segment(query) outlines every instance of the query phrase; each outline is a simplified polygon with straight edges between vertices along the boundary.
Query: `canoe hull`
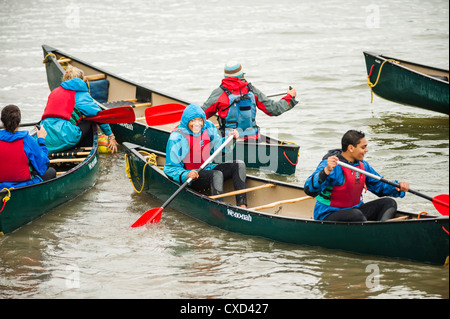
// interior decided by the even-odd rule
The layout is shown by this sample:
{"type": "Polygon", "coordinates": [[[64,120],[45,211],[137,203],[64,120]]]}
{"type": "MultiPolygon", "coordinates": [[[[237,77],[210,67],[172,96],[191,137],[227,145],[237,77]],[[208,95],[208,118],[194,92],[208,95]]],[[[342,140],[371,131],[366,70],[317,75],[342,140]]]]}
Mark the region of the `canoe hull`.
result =
{"type": "MultiPolygon", "coordinates": [[[[141,102],[150,102],[154,105],[170,103],[179,103],[185,105],[190,103],[149,88],[146,88],[96,67],[51,47],[43,45],[44,57],[46,57],[46,67],[47,79],[50,90],[52,90],[60,85],[64,73],[64,69],[52,54],[65,57],[71,59],[71,63],[80,68],[85,69],[85,73],[98,73],[105,74],[110,83],[109,94],[112,100],[107,103],[99,103],[103,109],[125,105],[133,105],[137,119],[144,115],[145,108],[137,106],[138,102],[114,101],[122,94],[129,94],[125,97],[131,100],[136,99],[141,102]],[[117,87],[116,92],[111,92],[115,90],[113,84],[117,87]]],[[[233,152],[233,159],[243,160],[248,168],[265,170],[282,175],[291,175],[295,173],[298,161],[300,146],[291,143],[287,143],[268,137],[270,143],[250,143],[238,142],[233,152]]],[[[118,143],[129,142],[164,152],[171,131],[175,125],[161,129],[157,127],[151,127],[142,122],[137,121],[129,124],[110,124],[118,143]]]]}
{"type": "MultiPolygon", "coordinates": [[[[448,255],[449,241],[448,236],[442,228],[448,229],[449,223],[448,217],[404,221],[361,223],[341,223],[317,221],[309,219],[286,217],[244,209],[215,200],[187,189],[179,194],[170,205],[174,209],[212,226],[228,231],[291,244],[314,246],[345,251],[355,253],[394,258],[443,265],[448,255]]],[[[160,169],[152,166],[145,169],[145,184],[142,192],[164,202],[178,189],[179,185],[168,179],[160,169]]],[[[130,176],[136,188],[140,190],[143,180],[143,171],[145,162],[130,143],[124,143],[125,148],[130,166],[130,176]]],[[[301,187],[289,185],[289,187],[302,191],[301,187]]],[[[264,180],[271,183],[284,184],[279,182],[264,180]]],[[[247,177],[251,179],[263,180],[257,177],[247,177]]],[[[155,152],[150,149],[146,152],[155,152]]]]}
{"type": "Polygon", "coordinates": [[[449,115],[449,88],[448,75],[449,71],[417,64],[406,61],[395,59],[396,62],[389,61],[391,58],[368,52],[364,52],[367,74],[370,75],[370,83],[375,84],[379,75],[378,83],[373,88],[373,92],[380,97],[397,103],[429,110],[449,115]],[[447,80],[444,79],[446,74],[447,80]],[[435,77],[440,75],[440,78],[435,77]]]}
{"type": "MultiPolygon", "coordinates": [[[[0,231],[4,234],[10,233],[40,217],[48,213],[57,207],[64,204],[73,199],[92,187],[95,183],[98,175],[99,163],[98,146],[97,134],[95,133],[93,139],[93,147],[85,161],[78,165],[69,172],[57,177],[52,180],[11,190],[10,200],[6,202],[4,209],[0,214],[0,231]]],[[[0,193],[0,203],[3,203],[2,199],[9,194],[4,191],[0,193]]]]}

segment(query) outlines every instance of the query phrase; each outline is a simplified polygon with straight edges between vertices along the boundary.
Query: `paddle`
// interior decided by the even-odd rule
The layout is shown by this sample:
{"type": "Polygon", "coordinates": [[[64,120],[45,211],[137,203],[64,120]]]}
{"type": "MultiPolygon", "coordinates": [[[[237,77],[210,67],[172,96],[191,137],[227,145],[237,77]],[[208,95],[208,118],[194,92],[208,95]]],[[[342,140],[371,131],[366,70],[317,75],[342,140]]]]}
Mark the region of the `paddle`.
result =
{"type": "MultiPolygon", "coordinates": [[[[185,183],[181,185],[175,193],[159,208],[150,209],[143,214],[131,227],[139,227],[144,225],[148,223],[156,223],[160,221],[163,209],[168,205],[169,205],[172,200],[192,181],[192,178],[188,178],[185,183]]],[[[225,141],[209,158],[205,161],[197,171],[198,173],[205,168],[222,150],[233,138],[235,136],[231,135],[225,141]]]]}
{"type": "MultiPolygon", "coordinates": [[[[117,124],[120,123],[133,123],[135,120],[135,114],[133,108],[130,106],[122,106],[100,111],[95,116],[89,117],[84,118],[83,120],[94,121],[92,122],[103,123],[117,124]]],[[[38,125],[41,121],[33,123],[21,123],[19,127],[33,126],[38,125]]],[[[0,129],[4,128],[0,125],[0,129]]]]}
{"type": "MultiPolygon", "coordinates": [[[[432,198],[426,195],[420,193],[409,188],[409,192],[431,201],[432,201],[436,209],[443,215],[448,216],[449,214],[449,195],[445,194],[439,195],[432,198]]],[[[370,173],[342,162],[338,160],[337,164],[350,169],[361,173],[365,175],[370,177],[388,184],[395,187],[400,188],[399,184],[389,181],[379,176],[370,173]]]]}
{"type": "Polygon", "coordinates": [[[108,109],[103,110],[97,113],[97,115],[91,117],[87,117],[82,120],[92,121],[98,123],[107,123],[111,124],[126,123],[133,123],[135,120],[135,114],[133,108],[130,106],[119,106],[121,107],[116,107],[108,109]]]}
{"type": "Polygon", "coordinates": [[[179,122],[184,111],[186,107],[185,105],[174,103],[168,103],[170,104],[159,105],[147,108],[145,111],[145,116],[147,125],[151,126],[155,126],[169,124],[179,122]]]}

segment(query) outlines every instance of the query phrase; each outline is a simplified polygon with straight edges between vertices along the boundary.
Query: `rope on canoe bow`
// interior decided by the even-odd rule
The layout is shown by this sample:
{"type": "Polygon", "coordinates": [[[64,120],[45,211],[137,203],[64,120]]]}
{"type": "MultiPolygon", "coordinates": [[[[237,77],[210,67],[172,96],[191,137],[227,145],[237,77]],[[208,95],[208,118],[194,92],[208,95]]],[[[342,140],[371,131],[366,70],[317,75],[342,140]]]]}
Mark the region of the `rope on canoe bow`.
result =
{"type": "Polygon", "coordinates": [[[370,77],[371,77],[374,65],[375,64],[373,64],[367,77],[368,81],[368,86],[370,87],[371,93],[371,104],[373,101],[373,87],[375,87],[378,83],[381,73],[381,71],[385,63],[389,61],[395,63],[399,63],[399,62],[393,59],[386,59],[381,65],[379,69],[377,78],[374,84],[372,82],[371,84],[370,77]]]}
{"type": "Polygon", "coordinates": [[[126,172],[129,179],[134,189],[137,193],[141,193],[143,191],[145,183],[145,172],[147,165],[157,165],[157,155],[153,153],[149,153],[144,151],[140,151],[138,152],[146,156],[147,161],[144,166],[143,168],[142,179],[142,185],[140,190],[138,191],[135,186],[132,180],[131,175],[129,161],[129,154],[125,154],[125,160],[126,172]]]}
{"type": "MultiPolygon", "coordinates": [[[[299,160],[300,151],[299,149],[297,156],[297,162],[295,163],[292,162],[287,155],[285,151],[283,151],[283,153],[286,158],[291,165],[295,166],[297,165],[299,160]]],[[[298,145],[296,143],[284,140],[282,142],[281,140],[281,145],[288,144],[298,145]]]]}
{"type": "Polygon", "coordinates": [[[3,201],[3,204],[1,210],[0,208],[0,213],[2,212],[5,206],[7,201],[9,200],[11,196],[10,189],[6,188],[3,188],[2,191],[5,190],[8,192],[8,195],[4,197],[2,201],[3,201]]]}

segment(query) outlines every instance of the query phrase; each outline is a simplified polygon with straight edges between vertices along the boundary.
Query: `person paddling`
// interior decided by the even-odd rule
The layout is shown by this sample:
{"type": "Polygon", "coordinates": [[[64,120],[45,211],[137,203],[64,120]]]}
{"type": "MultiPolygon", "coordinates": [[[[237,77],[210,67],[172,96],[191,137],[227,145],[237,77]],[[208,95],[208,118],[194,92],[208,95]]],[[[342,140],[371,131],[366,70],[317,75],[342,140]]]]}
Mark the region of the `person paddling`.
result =
{"type": "Polygon", "coordinates": [[[28,131],[18,131],[21,119],[21,113],[19,108],[15,105],[6,105],[1,112],[1,120],[5,128],[4,130],[0,130],[0,189],[15,187],[13,188],[39,183],[56,177],[56,171],[53,167],[48,167],[49,162],[48,155],[48,151],[45,142],[46,132],[43,127],[37,128],[37,139],[30,136],[28,131]]]}
{"type": "Polygon", "coordinates": [[[219,119],[220,131],[222,136],[226,136],[230,130],[235,129],[239,130],[239,135],[245,139],[258,139],[259,135],[259,130],[256,121],[256,116],[257,108],[270,116],[278,116],[291,109],[299,102],[295,100],[297,94],[295,89],[289,88],[285,96],[279,101],[274,101],[268,98],[259,90],[245,79],[245,74],[240,63],[236,61],[229,61],[224,68],[224,77],[220,86],[213,91],[202,107],[205,112],[207,118],[217,114],[219,119]]]}
{"type": "MultiPolygon", "coordinates": [[[[223,193],[223,185],[225,180],[232,178],[235,190],[246,189],[246,166],[244,162],[238,160],[217,164],[211,163],[198,173],[197,170],[203,163],[207,159],[213,154],[215,149],[223,144],[226,138],[222,138],[219,134],[214,124],[206,119],[204,111],[197,105],[192,104],[187,106],[182,116],[180,124],[171,134],[166,149],[166,163],[164,167],[164,171],[169,178],[181,184],[189,178],[193,179],[190,188],[200,192],[209,192],[210,195],[217,195],[223,193]]],[[[246,207],[247,205],[246,194],[236,195],[236,200],[237,206],[246,207]]],[[[240,136],[237,130],[231,130],[228,135],[234,135],[236,139],[240,136]]]]}
{"type": "Polygon", "coordinates": [[[404,197],[409,188],[409,184],[405,182],[399,182],[400,189],[350,169],[337,165],[339,161],[346,163],[375,175],[380,176],[363,158],[368,151],[368,144],[364,133],[356,130],[349,130],[342,137],[342,149],[330,151],[319,164],[313,174],[309,176],[304,185],[306,194],[316,197],[316,203],[314,211],[314,219],[319,220],[350,222],[383,221],[393,218],[397,210],[397,202],[391,198],[381,196],[404,197]],[[381,198],[365,203],[360,199],[365,188],[381,198]]]}
{"type": "MultiPolygon", "coordinates": [[[[47,132],[46,143],[50,153],[66,150],[74,147],[87,136],[92,128],[92,122],[88,121],[83,121],[83,117],[95,116],[101,109],[90,95],[87,85],[83,80],[84,76],[84,72],[76,67],[68,66],[64,75],[62,84],[50,93],[42,118],[41,123],[47,132]]],[[[100,128],[108,137],[108,148],[113,153],[117,151],[117,142],[109,124],[99,124],[100,128]]]]}

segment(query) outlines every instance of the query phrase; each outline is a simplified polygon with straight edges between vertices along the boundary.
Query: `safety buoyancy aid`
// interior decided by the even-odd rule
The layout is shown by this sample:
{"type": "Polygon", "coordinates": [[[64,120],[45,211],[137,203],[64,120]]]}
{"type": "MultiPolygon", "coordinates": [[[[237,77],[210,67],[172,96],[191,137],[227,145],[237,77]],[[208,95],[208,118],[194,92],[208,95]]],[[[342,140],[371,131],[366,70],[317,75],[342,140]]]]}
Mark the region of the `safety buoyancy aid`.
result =
{"type": "MultiPolygon", "coordinates": [[[[319,201],[333,207],[343,208],[347,208],[352,207],[359,204],[361,200],[361,195],[365,185],[365,175],[354,171],[344,167],[341,167],[344,175],[344,184],[339,186],[332,187],[331,191],[326,190],[316,197],[319,201]]],[[[364,166],[361,160],[356,168],[364,170],[364,166]]]]}
{"type": "Polygon", "coordinates": [[[220,87],[227,93],[229,100],[229,107],[222,110],[223,111],[228,110],[228,115],[224,118],[220,118],[222,134],[226,136],[228,131],[232,129],[238,129],[240,136],[246,138],[256,136],[258,135],[258,128],[256,124],[256,101],[254,93],[249,90],[249,92],[245,94],[232,94],[229,90],[222,86],[220,87]]]}
{"type": "Polygon", "coordinates": [[[195,136],[188,134],[183,133],[179,130],[178,130],[187,140],[189,144],[189,151],[183,160],[183,163],[186,169],[187,170],[191,170],[198,169],[210,156],[211,148],[210,141],[210,137],[206,128],[200,136],[195,136]]]}
{"type": "Polygon", "coordinates": [[[75,125],[81,121],[82,117],[81,113],[76,109],[75,104],[75,97],[76,91],[67,90],[60,86],[60,87],[54,89],[49,95],[46,107],[42,116],[42,120],[49,118],[59,118],[70,121],[75,125]]]}
{"type": "Polygon", "coordinates": [[[23,139],[19,139],[11,142],[0,141],[0,182],[21,182],[26,181],[31,179],[31,174],[29,165],[29,161],[24,150],[23,139]]]}

